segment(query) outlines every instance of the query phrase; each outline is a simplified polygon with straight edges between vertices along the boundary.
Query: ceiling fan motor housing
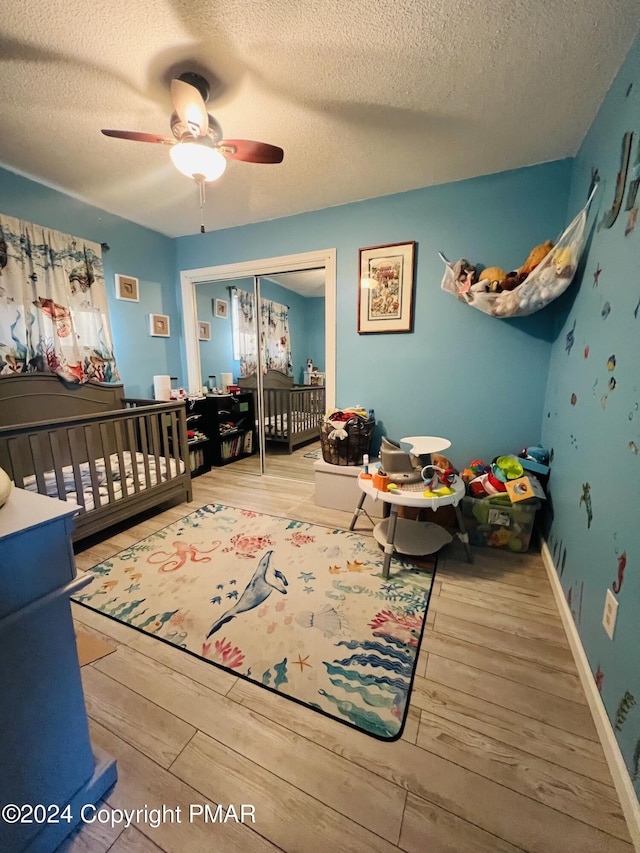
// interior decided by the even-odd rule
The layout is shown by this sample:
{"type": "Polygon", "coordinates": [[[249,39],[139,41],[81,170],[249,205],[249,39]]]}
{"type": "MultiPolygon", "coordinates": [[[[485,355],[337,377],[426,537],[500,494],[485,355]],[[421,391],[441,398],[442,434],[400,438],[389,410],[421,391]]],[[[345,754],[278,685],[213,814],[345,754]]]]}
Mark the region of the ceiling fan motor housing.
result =
{"type": "MultiPolygon", "coordinates": [[[[185,137],[192,137],[191,129],[181,120],[177,112],[173,112],[170,121],[171,131],[174,137],[179,141],[185,137]]],[[[211,114],[207,114],[208,118],[208,131],[207,135],[211,138],[214,143],[218,143],[222,138],[222,129],[219,123],[211,114]]]]}

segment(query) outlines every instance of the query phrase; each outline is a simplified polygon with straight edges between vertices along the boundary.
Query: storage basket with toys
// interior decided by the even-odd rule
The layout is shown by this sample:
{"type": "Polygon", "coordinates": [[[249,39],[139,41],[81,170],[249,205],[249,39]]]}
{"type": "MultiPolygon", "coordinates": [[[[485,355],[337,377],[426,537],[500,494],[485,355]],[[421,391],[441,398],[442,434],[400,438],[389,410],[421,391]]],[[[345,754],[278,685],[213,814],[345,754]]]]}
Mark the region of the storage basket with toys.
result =
{"type": "Polygon", "coordinates": [[[320,437],[323,460],[330,464],[346,466],[362,465],[364,455],[369,453],[376,422],[373,410],[367,411],[360,406],[328,412],[320,426],[320,437]]]}
{"type": "Polygon", "coordinates": [[[494,317],[505,318],[526,316],[538,311],[560,296],[573,280],[583,248],[588,210],[598,185],[595,183],[585,206],[554,243],[550,239],[533,249],[523,264],[518,269],[508,272],[497,266],[486,267],[481,270],[463,258],[452,265],[441,252],[440,257],[446,266],[440,289],[452,294],[473,307],[494,317]]]}
{"type": "Polygon", "coordinates": [[[522,451],[519,456],[507,455],[497,457],[489,466],[476,459],[462,472],[467,494],[462,498],[461,507],[470,543],[520,552],[528,550],[538,509],[545,498],[543,487],[536,474],[546,478],[548,471],[548,452],[538,444],[522,451]]]}

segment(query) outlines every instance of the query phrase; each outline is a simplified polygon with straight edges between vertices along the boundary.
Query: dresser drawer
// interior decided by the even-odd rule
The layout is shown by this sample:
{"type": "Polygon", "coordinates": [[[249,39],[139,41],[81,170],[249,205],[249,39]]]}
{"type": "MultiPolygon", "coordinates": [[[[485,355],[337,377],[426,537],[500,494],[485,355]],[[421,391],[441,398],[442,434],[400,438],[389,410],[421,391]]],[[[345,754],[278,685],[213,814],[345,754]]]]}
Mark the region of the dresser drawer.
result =
{"type": "Polygon", "coordinates": [[[14,489],[9,501],[0,511],[0,618],[12,612],[66,584],[76,576],[75,563],[70,538],[73,527],[74,505],[14,489]],[[8,528],[13,510],[20,522],[8,528]]]}

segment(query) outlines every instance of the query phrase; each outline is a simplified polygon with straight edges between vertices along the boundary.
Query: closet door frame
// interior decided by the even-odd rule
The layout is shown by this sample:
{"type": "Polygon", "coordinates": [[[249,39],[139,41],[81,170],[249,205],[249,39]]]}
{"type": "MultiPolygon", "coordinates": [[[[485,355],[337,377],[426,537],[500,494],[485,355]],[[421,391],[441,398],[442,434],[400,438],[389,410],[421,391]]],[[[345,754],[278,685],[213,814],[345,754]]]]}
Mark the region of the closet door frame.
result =
{"type": "MultiPolygon", "coordinates": [[[[180,271],[184,337],[188,394],[200,395],[202,386],[200,352],[197,333],[197,311],[195,289],[198,283],[202,283],[254,277],[254,292],[259,290],[258,280],[260,276],[324,267],[325,273],[325,378],[327,411],[335,407],[336,383],[336,249],[327,249],[318,251],[180,271]]],[[[259,440],[261,473],[265,472],[264,449],[264,429],[261,414],[258,420],[262,428],[259,440]]],[[[261,374],[258,378],[258,398],[262,393],[261,374]]]]}

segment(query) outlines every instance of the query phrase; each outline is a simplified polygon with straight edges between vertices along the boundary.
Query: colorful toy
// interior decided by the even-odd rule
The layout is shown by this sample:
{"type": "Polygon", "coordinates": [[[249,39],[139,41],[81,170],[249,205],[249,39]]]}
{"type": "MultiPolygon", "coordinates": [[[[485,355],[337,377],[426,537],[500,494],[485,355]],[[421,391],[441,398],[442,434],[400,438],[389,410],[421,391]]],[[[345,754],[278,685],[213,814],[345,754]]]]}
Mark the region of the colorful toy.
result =
{"type": "Polygon", "coordinates": [[[527,275],[534,270],[553,248],[554,246],[553,242],[548,240],[544,243],[539,245],[532,249],[529,255],[522,266],[518,270],[518,272],[527,275]]]}
{"type": "Polygon", "coordinates": [[[493,292],[497,290],[501,283],[506,277],[508,273],[501,268],[495,266],[486,268],[479,274],[479,281],[484,282],[488,287],[489,291],[493,292]]]}
{"type": "Polygon", "coordinates": [[[553,258],[555,266],[555,270],[558,277],[563,278],[571,278],[574,272],[575,264],[572,250],[570,246],[566,246],[555,252],[553,258]]]}
{"type": "Polygon", "coordinates": [[[372,484],[375,489],[382,491],[386,491],[389,483],[389,477],[383,470],[378,470],[373,476],[372,480],[372,484]]]}
{"type": "Polygon", "coordinates": [[[421,474],[425,483],[425,490],[422,497],[429,498],[442,497],[442,496],[454,494],[454,490],[451,487],[456,477],[456,471],[451,467],[444,469],[434,465],[427,465],[422,468],[421,474]]]}
{"type": "Polygon", "coordinates": [[[453,265],[453,272],[457,289],[461,293],[467,292],[476,281],[476,267],[472,265],[465,259],[461,259],[453,265]]]}
{"type": "Polygon", "coordinates": [[[497,458],[492,466],[492,473],[500,480],[504,482],[522,477],[523,473],[523,468],[517,457],[509,455],[505,455],[497,458]]]}
{"type": "Polygon", "coordinates": [[[363,461],[364,469],[361,475],[363,479],[372,479],[372,475],[369,471],[369,458],[368,454],[363,454],[363,461]]]}

